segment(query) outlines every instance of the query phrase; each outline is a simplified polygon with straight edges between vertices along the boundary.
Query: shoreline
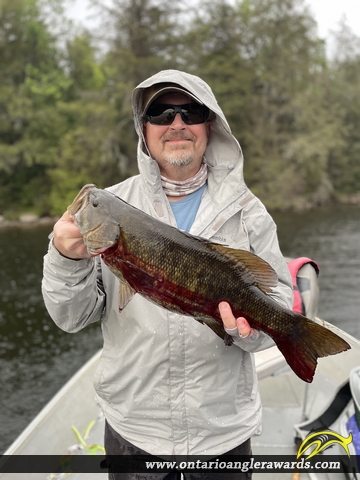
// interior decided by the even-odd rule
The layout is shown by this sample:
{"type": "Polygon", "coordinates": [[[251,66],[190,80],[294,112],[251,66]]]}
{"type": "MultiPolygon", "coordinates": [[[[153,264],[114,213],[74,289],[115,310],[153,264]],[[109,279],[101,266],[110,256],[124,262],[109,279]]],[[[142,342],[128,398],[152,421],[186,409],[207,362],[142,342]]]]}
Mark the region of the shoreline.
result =
{"type": "Polygon", "coordinates": [[[48,225],[52,227],[57,221],[61,217],[37,217],[33,215],[23,215],[17,220],[7,220],[0,216],[0,229],[7,228],[18,227],[22,228],[31,227],[35,227],[44,225],[48,225]]]}
{"type": "MultiPolygon", "coordinates": [[[[53,226],[57,222],[61,216],[57,216],[51,217],[52,216],[38,217],[37,215],[24,213],[25,214],[20,215],[19,219],[13,220],[8,220],[4,218],[4,216],[0,215],[0,230],[4,228],[19,227],[33,227],[45,225],[53,226]]],[[[335,202],[330,202],[326,205],[339,205],[360,206],[360,194],[353,194],[351,195],[344,195],[337,198],[335,202]]],[[[313,208],[319,208],[314,206],[313,208]]],[[[311,208],[307,209],[311,211],[311,208]]]]}

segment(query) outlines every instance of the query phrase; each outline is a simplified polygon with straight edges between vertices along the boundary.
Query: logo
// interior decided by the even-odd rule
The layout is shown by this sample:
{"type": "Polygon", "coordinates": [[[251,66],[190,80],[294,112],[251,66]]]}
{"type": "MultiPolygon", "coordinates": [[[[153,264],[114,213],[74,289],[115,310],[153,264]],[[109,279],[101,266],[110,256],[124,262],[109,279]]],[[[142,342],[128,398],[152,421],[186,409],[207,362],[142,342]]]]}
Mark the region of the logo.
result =
{"type": "Polygon", "coordinates": [[[305,460],[312,457],[316,455],[335,444],[339,444],[346,452],[349,457],[350,457],[348,446],[353,440],[352,433],[346,438],[339,434],[329,429],[311,433],[307,436],[301,444],[298,450],[297,457],[298,458],[301,456],[312,447],[316,447],[305,458],[305,460]]]}

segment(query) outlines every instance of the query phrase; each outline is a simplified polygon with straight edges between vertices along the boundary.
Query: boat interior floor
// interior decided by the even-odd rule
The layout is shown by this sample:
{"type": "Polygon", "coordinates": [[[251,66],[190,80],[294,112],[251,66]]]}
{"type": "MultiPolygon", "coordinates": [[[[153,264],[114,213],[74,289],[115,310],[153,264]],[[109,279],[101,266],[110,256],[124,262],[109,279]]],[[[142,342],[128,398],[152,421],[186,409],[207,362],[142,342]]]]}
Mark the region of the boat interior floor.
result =
{"type": "MultiPolygon", "coordinates": [[[[262,434],[252,437],[252,449],[254,455],[270,455],[279,456],[290,455],[295,459],[300,441],[297,445],[295,440],[296,436],[295,425],[300,424],[319,417],[336,393],[339,387],[339,379],[336,374],[336,366],[332,360],[332,365],[335,369],[331,375],[324,374],[325,363],[317,373],[312,384],[307,384],[295,376],[292,371],[286,368],[274,375],[259,380],[259,386],[263,407],[263,419],[262,434]]],[[[253,480],[336,480],[345,479],[344,474],[330,473],[318,473],[314,474],[305,472],[293,473],[259,473],[253,472],[253,480]]],[[[321,454],[321,458],[329,458],[328,455],[339,454],[331,449],[321,454]]],[[[305,430],[304,437],[308,434],[305,430]]]]}

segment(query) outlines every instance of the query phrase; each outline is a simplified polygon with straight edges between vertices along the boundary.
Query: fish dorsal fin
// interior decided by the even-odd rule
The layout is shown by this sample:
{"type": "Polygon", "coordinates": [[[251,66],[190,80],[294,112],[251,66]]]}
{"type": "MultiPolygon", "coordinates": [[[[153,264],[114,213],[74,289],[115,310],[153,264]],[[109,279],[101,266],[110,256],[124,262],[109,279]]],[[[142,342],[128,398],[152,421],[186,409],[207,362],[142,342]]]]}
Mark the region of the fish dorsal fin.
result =
{"type": "Polygon", "coordinates": [[[233,263],[241,268],[247,277],[249,282],[254,284],[265,293],[271,293],[273,287],[276,287],[278,280],[275,270],[264,260],[260,257],[246,250],[234,249],[218,244],[211,243],[211,248],[219,251],[228,258],[232,260],[233,263]]]}

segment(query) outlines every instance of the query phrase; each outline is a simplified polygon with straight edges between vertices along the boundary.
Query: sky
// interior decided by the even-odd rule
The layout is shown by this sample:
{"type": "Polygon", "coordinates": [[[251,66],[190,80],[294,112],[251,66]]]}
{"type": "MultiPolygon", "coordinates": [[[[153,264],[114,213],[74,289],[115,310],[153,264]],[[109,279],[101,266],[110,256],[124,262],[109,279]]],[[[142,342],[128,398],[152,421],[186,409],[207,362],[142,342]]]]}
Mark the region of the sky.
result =
{"type": "Polygon", "coordinates": [[[360,37],[360,0],[308,0],[306,3],[308,4],[318,24],[318,35],[322,38],[327,38],[330,31],[336,29],[339,22],[344,14],[348,24],[356,35],[360,37]]]}
{"type": "MultiPolygon", "coordinates": [[[[304,0],[310,8],[318,24],[318,36],[321,38],[328,38],[331,30],[336,30],[339,22],[345,14],[347,22],[355,34],[360,37],[360,0],[304,0]]],[[[89,13],[87,8],[88,4],[88,0],[67,0],[69,6],[67,10],[69,16],[75,20],[88,26],[92,25],[94,20],[88,20],[89,13]]]]}

